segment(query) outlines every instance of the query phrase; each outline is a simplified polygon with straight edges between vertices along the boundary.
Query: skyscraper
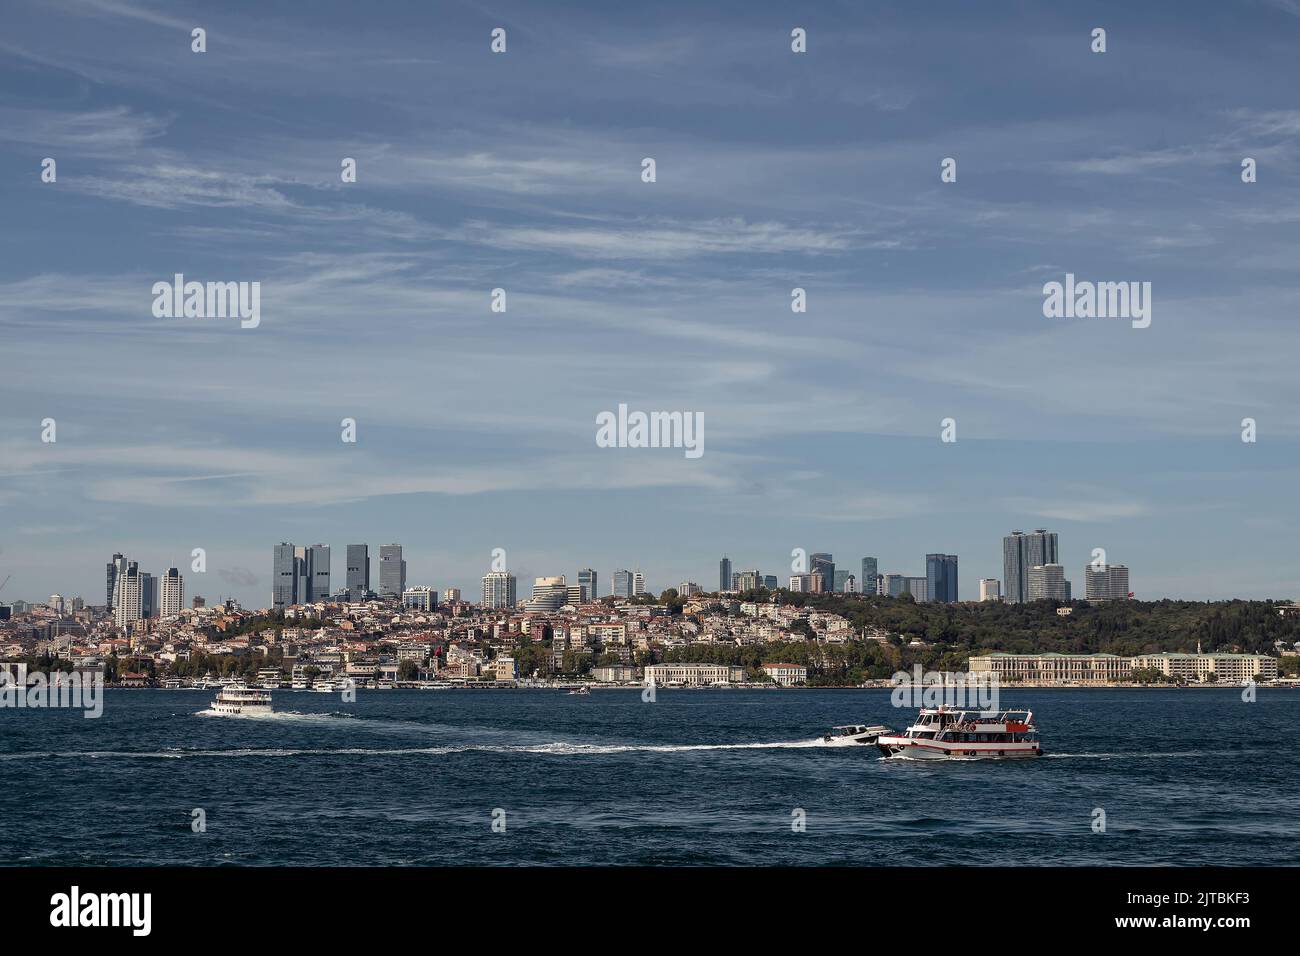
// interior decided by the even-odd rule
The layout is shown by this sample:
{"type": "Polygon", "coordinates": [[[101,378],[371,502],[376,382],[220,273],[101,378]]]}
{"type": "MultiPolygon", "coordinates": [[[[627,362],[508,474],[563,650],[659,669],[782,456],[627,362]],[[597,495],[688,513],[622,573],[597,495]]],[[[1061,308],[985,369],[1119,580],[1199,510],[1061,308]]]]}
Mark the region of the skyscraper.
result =
{"type": "Polygon", "coordinates": [[[633,596],[645,594],[646,590],[644,574],[638,569],[633,573],[632,588],[632,592],[633,596]]]}
{"type": "Polygon", "coordinates": [[[516,577],[508,571],[493,571],[484,575],[482,579],[482,606],[486,609],[513,609],[516,603],[516,577]]]}
{"type": "Polygon", "coordinates": [[[1030,535],[1016,529],[1003,538],[1004,573],[1003,578],[1004,598],[1007,603],[1020,603],[1028,600],[1028,571],[1032,567],[1058,563],[1058,547],[1057,534],[1038,528],[1030,535]]]}
{"type": "Polygon", "coordinates": [[[370,589],[370,562],[368,554],[368,544],[349,544],[346,548],[346,587],[348,600],[353,601],[363,600],[370,589]]]}
{"type": "Polygon", "coordinates": [[[868,594],[876,592],[876,581],[878,574],[878,560],[874,557],[863,557],[861,561],[861,574],[858,579],[860,592],[868,594]]]}
{"type": "Polygon", "coordinates": [[[171,567],[161,578],[159,613],[160,618],[167,618],[179,614],[183,608],[183,578],[176,567],[171,567]]]}
{"type": "Polygon", "coordinates": [[[299,560],[297,556],[297,550],[293,544],[283,542],[273,548],[273,596],[272,605],[274,610],[280,611],[299,603],[299,560]]]}
{"type": "Polygon", "coordinates": [[[578,573],[578,585],[585,590],[583,601],[595,601],[598,597],[598,574],[594,569],[588,568],[583,568],[578,573]]]}
{"type": "Polygon", "coordinates": [[[810,572],[821,577],[821,591],[826,594],[835,590],[835,567],[832,554],[826,553],[815,553],[810,556],[810,572]]]}
{"type": "Polygon", "coordinates": [[[106,573],[107,595],[106,602],[109,610],[113,609],[116,591],[116,579],[119,571],[124,571],[126,566],[126,560],[121,553],[115,553],[107,566],[106,573]]]}
{"type": "Polygon", "coordinates": [[[979,598],[981,602],[992,601],[1001,601],[1000,583],[998,579],[985,578],[980,580],[979,589],[979,598]]]}
{"type": "Polygon", "coordinates": [[[158,616],[158,582],[156,577],[150,573],[139,572],[140,618],[152,618],[158,616]]]}
{"type": "Polygon", "coordinates": [[[957,555],[937,554],[926,554],[926,575],[929,600],[941,603],[957,602],[958,598],[958,559],[957,555]]]}
{"type": "Polygon", "coordinates": [[[732,586],[732,563],[729,558],[724,556],[721,560],[719,566],[719,592],[725,592],[731,590],[732,586]]]}
{"type": "Polygon", "coordinates": [[[117,628],[125,630],[129,624],[142,618],[139,571],[137,562],[127,562],[126,568],[116,575],[116,592],[114,598],[114,620],[117,628]]]}
{"type": "Polygon", "coordinates": [[[381,597],[400,600],[402,594],[406,588],[406,563],[403,558],[402,546],[398,544],[390,544],[380,546],[380,584],[379,593],[381,597]]]}
{"type": "Polygon", "coordinates": [[[307,550],[306,561],[306,576],[308,591],[303,603],[325,602],[329,599],[330,579],[330,547],[318,544],[312,546],[307,550]]]}
{"type": "Polygon", "coordinates": [[[612,579],[612,594],[618,598],[631,598],[633,595],[634,580],[631,572],[624,569],[620,569],[613,572],[612,579]]]}

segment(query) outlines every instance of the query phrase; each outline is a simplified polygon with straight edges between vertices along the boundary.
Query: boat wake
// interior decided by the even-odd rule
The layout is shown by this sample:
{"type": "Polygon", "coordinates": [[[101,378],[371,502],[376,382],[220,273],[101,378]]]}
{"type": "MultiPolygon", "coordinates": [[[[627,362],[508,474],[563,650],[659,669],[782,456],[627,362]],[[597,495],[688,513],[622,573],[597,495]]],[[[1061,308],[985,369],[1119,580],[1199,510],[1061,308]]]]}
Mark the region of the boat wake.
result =
{"type": "MultiPolygon", "coordinates": [[[[257,748],[201,749],[170,748],[162,751],[58,751],[0,754],[0,760],[53,758],[62,759],[154,759],[341,756],[438,756],[470,752],[572,756],[615,754],[639,752],[660,753],[729,750],[782,749],[803,749],[827,746],[822,740],[808,741],[764,742],[721,744],[588,744],[556,741],[544,744],[520,745],[467,744],[452,746],[401,748],[257,748]]],[[[201,716],[232,716],[224,714],[200,712],[201,716]]],[[[263,720],[267,717],[248,717],[246,719],[263,720]]]]}

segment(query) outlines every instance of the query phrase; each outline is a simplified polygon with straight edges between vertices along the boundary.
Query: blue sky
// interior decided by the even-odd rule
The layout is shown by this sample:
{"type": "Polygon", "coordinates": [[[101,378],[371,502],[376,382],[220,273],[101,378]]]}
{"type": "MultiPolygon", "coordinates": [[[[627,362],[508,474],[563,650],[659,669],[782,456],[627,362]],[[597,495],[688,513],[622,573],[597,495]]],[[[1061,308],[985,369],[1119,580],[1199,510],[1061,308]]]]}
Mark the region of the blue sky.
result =
{"type": "Polygon", "coordinates": [[[3,597],[41,600],[53,591],[102,601],[104,562],[121,550],[149,570],[186,569],[186,592],[267,604],[274,543],[333,545],[404,543],[411,583],[476,590],[496,546],[525,586],[538,575],[641,568],[656,591],[688,578],[715,587],[719,556],[786,578],[792,548],[833,552],[841,566],[874,554],[884,571],[923,574],[926,551],[959,554],[962,598],[1001,573],[1000,537],[1012,528],[1054,528],[1077,593],[1093,547],[1128,565],[1139,597],[1292,597],[1300,416],[1296,382],[1300,203],[1299,2],[900,4],[312,3],[12,2],[0,45],[0,575],[14,575],[3,597]],[[678,450],[597,448],[594,417],[619,405],[703,412],[706,454],[689,461],[678,450]],[[262,324],[152,317],[152,285],[178,271],[193,279],[261,282],[262,324]],[[1153,324],[1043,317],[1042,285],[1069,272],[1088,280],[1152,282],[1153,324]],[[207,575],[187,573],[191,548],[208,550],[207,575]],[[808,53],[790,53],[792,27],[808,30],[808,53]],[[808,289],[808,313],[790,312],[792,287],[808,289]],[[358,420],[357,444],[339,441],[341,418],[358,420]],[[339,182],[343,156],[358,160],[358,182],[339,182]],[[492,28],[507,29],[508,53],[489,52],[492,28]],[[492,288],[507,289],[508,313],[489,312],[492,288]],[[958,182],[939,182],[942,158],[957,158],[958,182]],[[1259,182],[1240,182],[1244,156],[1258,160],[1259,182]],[[1090,30],[1107,29],[1107,53],[1090,52],[1090,30]],[[207,53],[189,51],[193,27],[207,29],[207,53]],[[1242,418],[1258,420],[1258,442],[1240,441],[1242,418]],[[45,156],[57,158],[58,182],[39,181],[45,156]],[[39,441],[44,417],[58,421],[58,442],[39,441]],[[940,421],[955,418],[958,441],[940,443],[940,421]],[[639,178],[645,156],[657,160],[657,183],[639,178]]]}

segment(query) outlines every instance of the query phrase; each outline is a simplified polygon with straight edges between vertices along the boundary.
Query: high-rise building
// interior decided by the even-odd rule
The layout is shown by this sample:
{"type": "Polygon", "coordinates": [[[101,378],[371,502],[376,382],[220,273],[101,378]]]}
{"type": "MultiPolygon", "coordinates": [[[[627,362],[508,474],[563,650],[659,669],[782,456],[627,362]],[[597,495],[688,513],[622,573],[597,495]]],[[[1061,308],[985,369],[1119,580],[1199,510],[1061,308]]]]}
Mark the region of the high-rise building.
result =
{"type": "Polygon", "coordinates": [[[907,580],[906,576],[899,574],[891,574],[887,573],[882,576],[882,588],[881,593],[891,597],[900,597],[907,589],[907,580]]]}
{"type": "Polygon", "coordinates": [[[307,593],[302,598],[302,603],[314,603],[328,601],[330,594],[330,547],[317,543],[306,550],[306,571],[307,593]]]}
{"type": "Polygon", "coordinates": [[[756,569],[750,570],[739,572],[736,591],[745,592],[756,590],[759,586],[762,577],[756,569]]]}
{"type": "Polygon", "coordinates": [[[171,567],[161,578],[159,613],[160,618],[168,618],[179,614],[183,608],[183,578],[176,567],[171,567]]]}
{"type": "Polygon", "coordinates": [[[140,575],[137,562],[131,561],[116,577],[116,592],[114,598],[114,620],[117,627],[124,630],[133,622],[142,618],[140,583],[140,575]]]}
{"type": "Polygon", "coordinates": [[[980,580],[979,589],[979,598],[981,602],[990,601],[1001,601],[1000,583],[998,579],[985,578],[980,580]]]}
{"type": "Polygon", "coordinates": [[[443,595],[444,603],[453,603],[460,602],[462,598],[460,589],[450,587],[443,590],[443,595]]]}
{"type": "Polygon", "coordinates": [[[279,611],[300,603],[299,591],[300,569],[297,550],[293,544],[283,542],[273,548],[273,596],[272,605],[274,610],[279,611]]]}
{"type": "Polygon", "coordinates": [[[1085,568],[1085,596],[1088,601],[1127,600],[1130,594],[1129,579],[1129,569],[1123,565],[1090,565],[1085,568]]]}
{"type": "Polygon", "coordinates": [[[632,592],[633,596],[641,595],[646,593],[645,579],[643,573],[638,569],[633,573],[632,588],[632,592]]]}
{"type": "Polygon", "coordinates": [[[367,544],[349,544],[346,548],[346,582],[347,600],[352,601],[364,600],[365,596],[371,590],[370,579],[370,562],[367,544]]]}
{"type": "Polygon", "coordinates": [[[732,589],[732,563],[729,558],[724,556],[721,560],[719,566],[719,592],[724,592],[732,589]]]}
{"type": "Polygon", "coordinates": [[[810,572],[821,577],[821,592],[828,593],[835,590],[835,567],[832,554],[827,553],[815,553],[810,556],[810,572]]]}
{"type": "Polygon", "coordinates": [[[634,581],[632,573],[625,569],[614,570],[612,577],[612,589],[611,593],[618,598],[631,598],[633,594],[633,587],[634,581]]]}
{"type": "Polygon", "coordinates": [[[552,612],[557,611],[566,603],[568,595],[565,576],[537,577],[533,586],[531,599],[526,603],[526,610],[531,611],[552,612]]]}
{"type": "Polygon", "coordinates": [[[575,607],[585,603],[589,600],[586,589],[583,585],[577,584],[567,586],[566,591],[565,604],[571,605],[575,607]]]}
{"type": "Polygon", "coordinates": [[[382,598],[398,599],[406,589],[406,563],[403,558],[403,547],[397,543],[380,546],[379,558],[380,562],[379,575],[379,593],[382,598]]]}
{"type": "Polygon", "coordinates": [[[904,577],[904,588],[906,593],[910,593],[915,603],[923,603],[931,600],[928,578],[924,577],[904,577]]]}
{"type": "Polygon", "coordinates": [[[874,557],[862,557],[861,562],[861,573],[858,579],[859,583],[859,590],[863,593],[874,593],[876,579],[878,575],[878,560],[874,557]]]}
{"type": "Polygon", "coordinates": [[[578,585],[585,590],[585,594],[582,599],[584,602],[597,600],[598,596],[598,574],[594,569],[588,568],[583,568],[578,573],[578,585]]]}
{"type": "Polygon", "coordinates": [[[763,577],[762,586],[769,591],[775,591],[778,587],[778,580],[776,575],[766,575],[763,577]]]}
{"type": "Polygon", "coordinates": [[[437,592],[428,586],[418,586],[405,589],[402,595],[402,604],[404,608],[426,612],[430,612],[436,609],[438,601],[437,592]]]}
{"type": "Polygon", "coordinates": [[[1004,598],[1008,603],[1019,603],[1028,600],[1028,573],[1030,568],[1058,563],[1058,534],[1040,528],[1029,534],[1016,530],[1003,538],[1003,550],[1004,572],[1003,580],[1004,598]]]}
{"type": "Polygon", "coordinates": [[[486,609],[514,609],[516,602],[516,577],[508,571],[493,571],[484,575],[482,579],[482,606],[486,609]]]}
{"type": "Polygon", "coordinates": [[[1064,566],[1053,563],[1045,565],[1039,565],[1029,568],[1025,600],[1030,601],[1040,600],[1069,601],[1071,597],[1070,582],[1066,581],[1064,566]]]}
{"type": "Polygon", "coordinates": [[[159,602],[158,580],[153,574],[145,572],[139,572],[139,578],[140,604],[141,618],[153,618],[158,616],[159,602]]]}
{"type": "Polygon", "coordinates": [[[678,590],[679,596],[683,598],[689,598],[697,594],[701,593],[701,586],[696,582],[683,582],[679,585],[678,590]]]}
{"type": "Polygon", "coordinates": [[[109,610],[113,608],[115,599],[117,574],[125,570],[127,562],[122,553],[115,553],[107,566],[106,571],[107,596],[106,603],[109,610]]]}
{"type": "Polygon", "coordinates": [[[940,603],[949,603],[958,601],[958,559],[957,555],[937,554],[926,554],[926,575],[929,600],[940,603]]]}

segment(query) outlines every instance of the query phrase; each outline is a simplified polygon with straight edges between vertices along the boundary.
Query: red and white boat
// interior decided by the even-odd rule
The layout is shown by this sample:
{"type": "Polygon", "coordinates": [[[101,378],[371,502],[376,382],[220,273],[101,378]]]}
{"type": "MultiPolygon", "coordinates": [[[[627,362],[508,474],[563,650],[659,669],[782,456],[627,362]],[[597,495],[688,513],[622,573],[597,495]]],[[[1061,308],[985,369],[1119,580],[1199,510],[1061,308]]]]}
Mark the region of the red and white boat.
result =
{"type": "Polygon", "coordinates": [[[901,734],[881,735],[875,743],[884,756],[917,759],[1013,758],[1041,756],[1042,750],[1032,711],[1014,710],[986,712],[940,708],[922,708],[916,721],[901,734]]]}

